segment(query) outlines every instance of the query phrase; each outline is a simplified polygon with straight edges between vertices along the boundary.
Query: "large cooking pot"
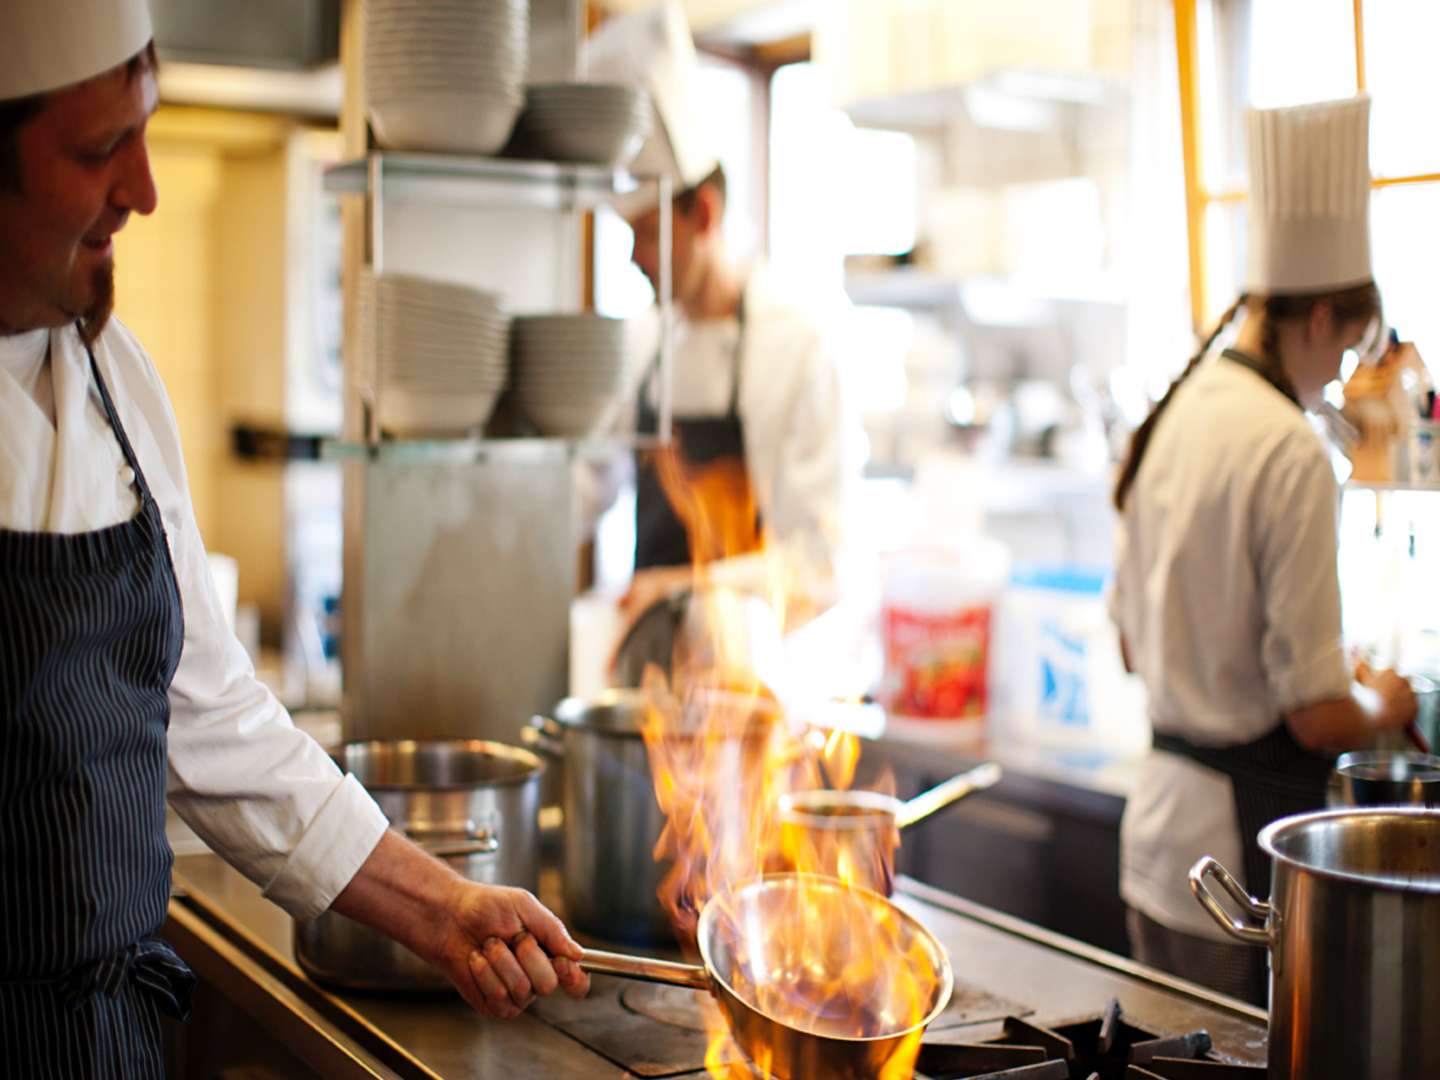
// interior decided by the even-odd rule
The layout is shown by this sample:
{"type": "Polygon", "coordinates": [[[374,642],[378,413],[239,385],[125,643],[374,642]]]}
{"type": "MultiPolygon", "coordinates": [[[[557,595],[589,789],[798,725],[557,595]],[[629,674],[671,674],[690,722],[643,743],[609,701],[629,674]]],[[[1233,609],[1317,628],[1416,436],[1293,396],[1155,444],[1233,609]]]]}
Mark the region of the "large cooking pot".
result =
{"type": "MultiPolygon", "coordinates": [[[[472,740],[378,740],[345,744],[333,754],[338,764],[365,786],[395,828],[472,881],[536,889],[540,858],[538,816],[543,761],[528,750],[495,742],[472,740]]],[[[355,989],[431,991],[450,987],[444,974],[389,938],[338,913],[326,912],[314,919],[295,922],[294,945],[297,962],[315,981],[355,989]]]]}
{"type": "Polygon", "coordinates": [[[1252,899],[1224,867],[1207,855],[1189,873],[1192,892],[1225,932],[1241,942],[1270,948],[1270,1018],[1268,1075],[1274,1080],[1407,1080],[1440,1076],[1440,856],[1440,811],[1408,807],[1344,809],[1295,816],[1272,823],[1259,834],[1260,847],[1272,858],[1272,900],[1267,904],[1252,899]],[[1244,913],[1239,919],[1228,915],[1206,882],[1213,876],[1244,913]]]}
{"type": "Polygon", "coordinates": [[[878,894],[828,877],[788,872],[757,878],[709,898],[700,915],[697,936],[703,967],[585,949],[579,965],[588,971],[690,987],[714,994],[735,1040],[766,1075],[791,1080],[820,1076],[832,1080],[873,1080],[886,1076],[907,1075],[925,1028],[946,1008],[953,990],[953,973],[944,947],[922,924],[878,894]]]}
{"type": "MultiPolygon", "coordinates": [[[[656,799],[650,761],[641,730],[648,706],[642,690],[612,688],[589,698],[565,698],[549,717],[534,717],[522,735],[528,744],[564,760],[563,808],[564,819],[563,894],[567,915],[576,928],[609,940],[638,944],[673,942],[674,930],[657,894],[667,868],[653,854],[667,820],[656,799]]],[[[723,757],[717,766],[733,777],[737,800],[760,772],[764,742],[777,715],[772,702],[735,695],[726,707],[737,717],[734,739],[708,739],[709,752],[723,757]]],[[[684,743],[688,736],[678,733],[668,738],[684,743]]]]}

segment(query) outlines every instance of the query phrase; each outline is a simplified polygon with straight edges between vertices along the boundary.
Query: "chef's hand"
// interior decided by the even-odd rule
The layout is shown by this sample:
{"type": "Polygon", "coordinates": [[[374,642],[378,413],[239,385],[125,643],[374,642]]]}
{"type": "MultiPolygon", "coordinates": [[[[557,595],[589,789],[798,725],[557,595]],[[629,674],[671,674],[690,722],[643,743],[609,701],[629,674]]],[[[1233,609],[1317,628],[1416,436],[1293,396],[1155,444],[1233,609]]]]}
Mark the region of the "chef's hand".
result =
{"type": "Polygon", "coordinates": [[[581,948],[568,934],[558,918],[525,890],[472,883],[395,831],[387,831],[355,876],[336,898],[330,909],[384,933],[445,972],[467,1002],[480,1012],[503,1018],[514,1017],[538,995],[551,994],[557,987],[578,998],[588,992],[589,978],[578,966],[581,948]]]}
{"type": "Polygon", "coordinates": [[[607,668],[613,673],[620,658],[620,649],[638,620],[657,602],[682,593],[693,586],[696,574],[689,565],[674,567],[655,567],[636,571],[628,589],[618,602],[622,622],[607,668]]]}
{"type": "Polygon", "coordinates": [[[588,976],[579,968],[580,946],[570,937],[559,919],[526,890],[460,881],[455,886],[436,960],[468,1003],[478,1011],[503,1019],[515,1017],[538,996],[547,996],[560,987],[573,997],[584,997],[589,987],[588,976]]]}
{"type": "Polygon", "coordinates": [[[655,567],[636,571],[628,589],[620,601],[621,612],[632,622],[658,601],[683,592],[694,584],[695,570],[689,566],[672,567],[655,567]]]}
{"type": "Polygon", "coordinates": [[[1410,683],[1392,669],[1374,671],[1367,662],[1362,661],[1356,665],[1355,680],[1375,693],[1377,700],[1376,720],[1378,729],[1384,731],[1402,730],[1414,721],[1418,713],[1418,700],[1410,683]]]}

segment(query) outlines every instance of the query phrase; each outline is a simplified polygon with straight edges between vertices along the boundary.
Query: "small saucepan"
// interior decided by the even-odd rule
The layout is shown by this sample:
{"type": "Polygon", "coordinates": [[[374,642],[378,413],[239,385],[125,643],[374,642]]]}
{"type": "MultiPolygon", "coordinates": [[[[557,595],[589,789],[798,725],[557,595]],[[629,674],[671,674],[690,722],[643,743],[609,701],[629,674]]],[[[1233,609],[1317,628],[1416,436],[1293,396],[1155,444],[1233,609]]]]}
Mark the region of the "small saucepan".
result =
{"type": "Polygon", "coordinates": [[[1440,807],[1440,757],[1409,751],[1369,750],[1342,754],[1337,761],[1335,770],[1339,778],[1341,800],[1346,806],[1383,806],[1412,805],[1440,807]]]}
{"type": "Polygon", "coordinates": [[[736,1044],[770,1075],[783,1078],[827,1077],[836,1080],[871,1080],[916,1054],[924,1029],[947,1007],[953,988],[953,974],[945,949],[923,925],[879,894],[815,874],[770,874],[711,897],[703,907],[696,932],[703,967],[586,949],[580,962],[586,971],[707,990],[716,997],[736,1044]]]}
{"type": "Polygon", "coordinates": [[[781,847],[791,867],[841,878],[888,896],[893,893],[894,852],[899,843],[899,832],[967,795],[993,787],[1002,777],[1001,766],[988,762],[956,776],[906,802],[875,791],[847,790],[812,790],[791,793],[780,797],[781,847]]]}

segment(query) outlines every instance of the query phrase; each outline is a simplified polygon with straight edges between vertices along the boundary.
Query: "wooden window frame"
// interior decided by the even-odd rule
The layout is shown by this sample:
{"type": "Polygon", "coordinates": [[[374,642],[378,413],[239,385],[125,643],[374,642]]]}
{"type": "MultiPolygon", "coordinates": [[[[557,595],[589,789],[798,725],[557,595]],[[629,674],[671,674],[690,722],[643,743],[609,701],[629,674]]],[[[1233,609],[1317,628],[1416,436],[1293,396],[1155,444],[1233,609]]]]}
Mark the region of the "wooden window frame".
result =
{"type": "MultiPolygon", "coordinates": [[[[1210,301],[1207,290],[1208,255],[1205,232],[1205,214],[1211,205],[1244,202],[1248,194],[1242,190],[1208,190],[1204,183],[1199,87],[1198,0],[1172,0],[1174,20],[1184,165],[1192,322],[1196,334],[1208,332],[1210,301]]],[[[1364,0],[1352,0],[1355,53],[1354,59],[1355,93],[1366,91],[1364,19],[1364,0]]],[[[1440,172],[1371,177],[1372,191],[1388,187],[1440,182],[1440,172]]]]}

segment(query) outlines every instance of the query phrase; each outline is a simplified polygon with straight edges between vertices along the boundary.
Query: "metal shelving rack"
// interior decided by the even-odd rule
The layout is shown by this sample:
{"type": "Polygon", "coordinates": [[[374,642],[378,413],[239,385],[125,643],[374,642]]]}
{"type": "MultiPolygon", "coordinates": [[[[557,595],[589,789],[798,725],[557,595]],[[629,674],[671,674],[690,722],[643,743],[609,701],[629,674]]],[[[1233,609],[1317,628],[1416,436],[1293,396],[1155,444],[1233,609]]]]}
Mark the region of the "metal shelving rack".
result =
{"type": "MultiPolygon", "coordinates": [[[[548,709],[567,692],[569,613],[577,582],[575,458],[668,441],[671,425],[671,186],[667,177],[644,177],[602,166],[460,154],[388,151],[374,148],[364,89],[364,0],[342,0],[341,49],[346,91],[340,120],[348,159],[328,171],[323,184],[341,203],[345,313],[345,424],[343,437],[321,449],[344,473],[343,738],[485,738],[514,743],[529,716],[548,709]],[[659,430],[648,440],[626,433],[589,439],[468,437],[382,439],[376,406],[385,389],[370,373],[358,339],[358,285],[362,271],[429,274],[500,292],[511,310],[568,311],[581,307],[580,278],[584,242],[580,214],[654,184],[661,216],[659,430]]],[[[551,81],[576,78],[583,21],[582,0],[530,0],[530,80],[551,81]]]]}
{"type": "MultiPolygon", "coordinates": [[[[567,212],[592,210],[650,184],[656,188],[659,212],[660,279],[656,297],[660,316],[660,384],[657,432],[650,438],[638,434],[630,441],[607,438],[566,441],[580,453],[600,452],[617,447],[668,443],[671,434],[673,365],[671,232],[672,228],[672,183],[669,175],[638,176],[606,166],[429,153],[373,151],[364,157],[333,166],[325,172],[324,189],[339,195],[363,195],[366,199],[370,245],[370,269],[378,275],[384,272],[385,205],[392,200],[449,205],[518,206],[567,212]]],[[[359,386],[365,418],[365,446],[376,452],[382,445],[376,405],[383,390],[377,369],[359,386]]],[[[431,450],[417,449],[410,460],[453,460],[442,439],[431,450]]],[[[463,445],[479,443],[474,452],[496,454],[486,443],[538,440],[456,440],[463,445]]],[[[353,456],[356,447],[340,445],[329,452],[332,457],[353,456]]]]}

